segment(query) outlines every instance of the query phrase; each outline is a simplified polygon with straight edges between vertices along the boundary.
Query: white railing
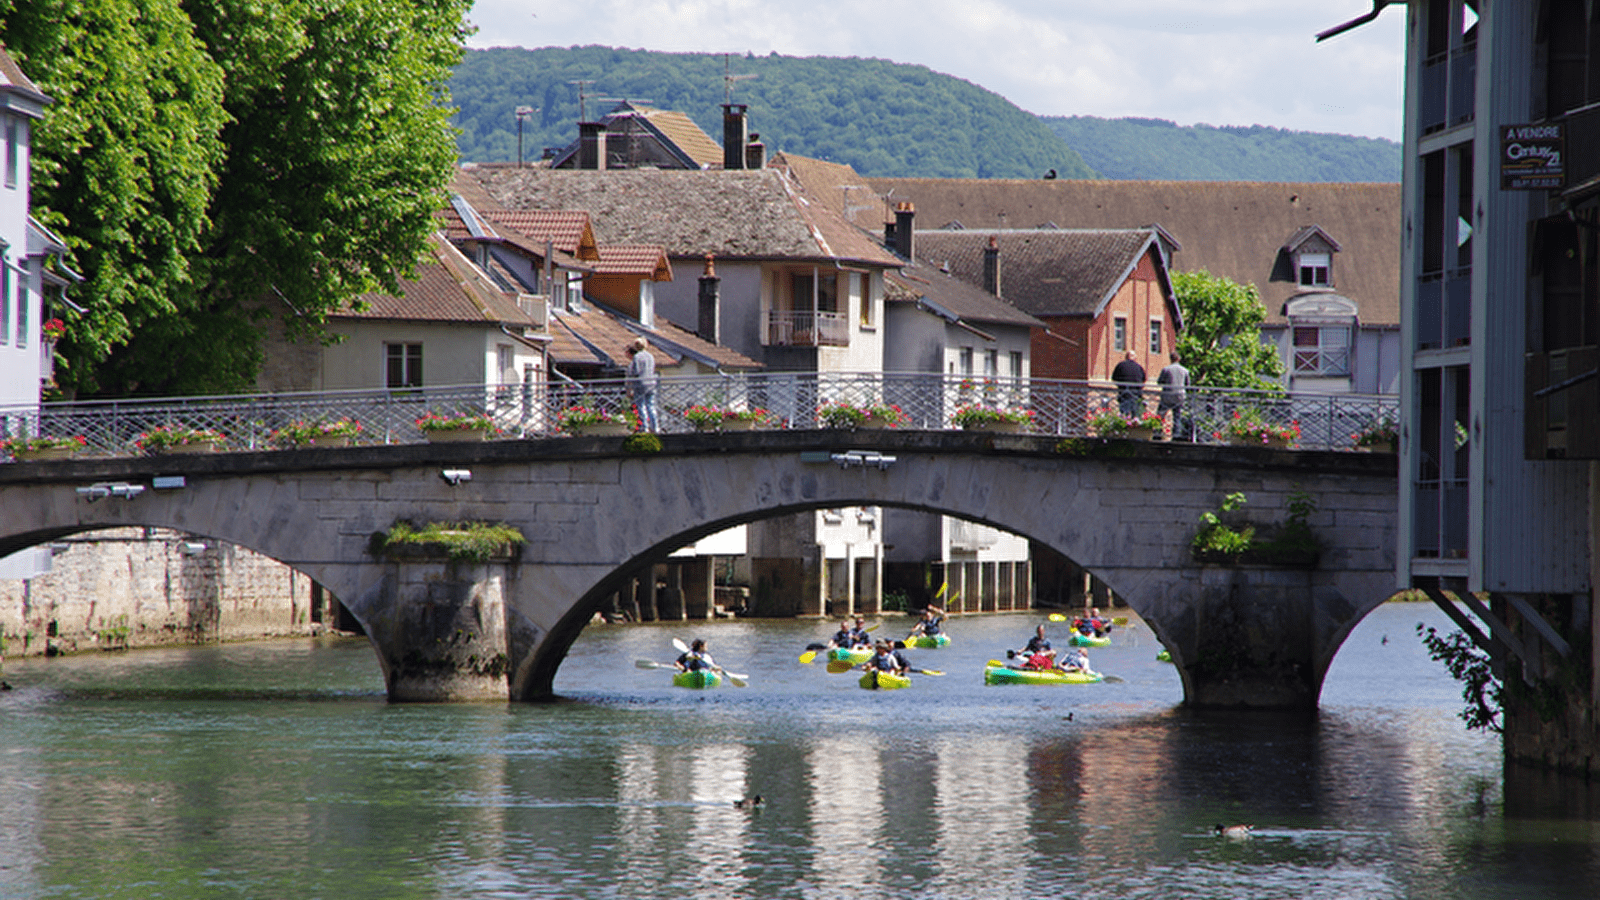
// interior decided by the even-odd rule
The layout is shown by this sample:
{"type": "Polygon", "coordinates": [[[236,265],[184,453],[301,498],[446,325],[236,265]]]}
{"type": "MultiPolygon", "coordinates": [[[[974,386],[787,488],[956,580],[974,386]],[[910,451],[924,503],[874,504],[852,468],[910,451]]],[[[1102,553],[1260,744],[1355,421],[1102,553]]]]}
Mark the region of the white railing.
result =
{"type": "Polygon", "coordinates": [[[823,311],[812,311],[770,310],[767,315],[766,344],[780,346],[849,346],[848,315],[843,313],[823,311]]]}
{"type": "MultiPolygon", "coordinates": [[[[214,430],[225,435],[228,450],[276,449],[275,431],[291,423],[351,420],[362,425],[356,444],[418,443],[425,440],[416,423],[426,412],[444,416],[488,415],[505,438],[557,435],[560,410],[574,405],[629,412],[631,394],[622,379],[541,385],[484,386],[67,402],[0,409],[0,428],[6,436],[84,437],[88,455],[133,455],[142,434],[161,425],[214,430]]],[[[859,406],[896,405],[904,416],[899,428],[930,430],[955,428],[955,413],[964,406],[978,405],[1031,412],[1030,433],[1063,437],[1094,437],[1089,419],[1101,412],[1118,409],[1118,387],[1108,382],[1078,382],[1038,379],[979,378],[916,373],[800,373],[786,372],[661,379],[658,392],[661,432],[678,433],[696,430],[684,412],[695,406],[766,410],[760,429],[818,429],[818,412],[826,403],[843,402],[859,406]]],[[[1188,388],[1184,411],[1193,423],[1192,432],[1172,435],[1205,443],[1226,443],[1228,424],[1239,411],[1276,425],[1297,427],[1299,449],[1353,450],[1355,434],[1380,421],[1398,421],[1398,400],[1392,396],[1274,392],[1188,388]]],[[[1151,385],[1135,399],[1142,411],[1156,412],[1161,389],[1151,385]]]]}

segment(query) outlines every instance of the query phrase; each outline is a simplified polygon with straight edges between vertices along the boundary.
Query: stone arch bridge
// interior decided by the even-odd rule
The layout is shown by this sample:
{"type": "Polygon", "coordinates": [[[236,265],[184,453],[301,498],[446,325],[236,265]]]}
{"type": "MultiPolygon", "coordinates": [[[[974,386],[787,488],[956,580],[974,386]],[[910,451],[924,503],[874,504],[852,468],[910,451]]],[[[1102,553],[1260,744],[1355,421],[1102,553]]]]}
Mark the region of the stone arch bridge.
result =
{"type": "Polygon", "coordinates": [[[1394,592],[1397,494],[1394,456],[1130,442],[1058,445],[1054,438],[953,431],[782,431],[707,435],[664,435],[661,453],[628,454],[620,438],[571,438],[33,462],[0,466],[0,555],[83,531],[130,525],[173,528],[250,548],[307,573],[335,594],[362,624],[380,659],[392,700],[545,699],[564,654],[601,604],[642,564],[725,527],[778,515],[838,506],[877,505],[951,515],[1031,537],[1098,576],[1139,613],[1173,654],[1190,705],[1314,708],[1325,671],[1350,628],[1394,592]],[[1285,519],[1291,493],[1303,490],[1317,505],[1309,521],[1323,547],[1313,566],[1199,564],[1189,550],[1199,517],[1235,490],[1248,495],[1246,511],[1264,527],[1285,519]],[[399,520],[504,522],[519,527],[527,542],[505,559],[475,564],[374,556],[371,537],[399,520]],[[463,469],[471,476],[454,484],[443,476],[463,469]]]}

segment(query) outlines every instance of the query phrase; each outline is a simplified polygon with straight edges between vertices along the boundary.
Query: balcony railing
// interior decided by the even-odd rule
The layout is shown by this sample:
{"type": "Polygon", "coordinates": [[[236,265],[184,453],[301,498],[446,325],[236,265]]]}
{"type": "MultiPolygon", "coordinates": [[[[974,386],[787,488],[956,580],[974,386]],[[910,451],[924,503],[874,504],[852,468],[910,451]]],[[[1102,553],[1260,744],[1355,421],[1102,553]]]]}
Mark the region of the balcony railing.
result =
{"type": "Polygon", "coordinates": [[[848,314],[825,311],[809,311],[771,310],[767,312],[766,344],[770,346],[849,346],[848,314]]]}
{"type": "MultiPolygon", "coordinates": [[[[84,437],[86,455],[137,455],[140,436],[158,426],[215,430],[226,436],[226,450],[261,450],[279,447],[275,432],[291,423],[349,420],[361,423],[357,444],[416,444],[426,440],[416,423],[427,412],[448,417],[487,415],[505,438],[558,435],[559,412],[571,405],[625,412],[632,408],[631,394],[622,379],[558,384],[485,386],[71,402],[0,408],[0,428],[6,436],[84,437]]],[[[1037,379],[979,378],[916,373],[801,373],[787,372],[661,379],[658,392],[661,432],[695,431],[685,412],[695,406],[717,405],[736,410],[766,410],[760,429],[816,429],[821,406],[840,401],[860,406],[897,405],[904,415],[900,428],[928,430],[953,429],[957,410],[976,404],[1031,413],[1030,433],[1063,437],[1091,437],[1090,417],[1118,407],[1118,387],[1112,383],[1037,379]]],[[[1300,449],[1354,450],[1354,435],[1380,420],[1398,421],[1398,400],[1392,396],[1189,388],[1184,407],[1200,443],[1225,443],[1227,425],[1236,412],[1248,412],[1274,425],[1298,425],[1300,449]]],[[[1144,411],[1156,411],[1161,389],[1150,384],[1137,400],[1144,411]]]]}

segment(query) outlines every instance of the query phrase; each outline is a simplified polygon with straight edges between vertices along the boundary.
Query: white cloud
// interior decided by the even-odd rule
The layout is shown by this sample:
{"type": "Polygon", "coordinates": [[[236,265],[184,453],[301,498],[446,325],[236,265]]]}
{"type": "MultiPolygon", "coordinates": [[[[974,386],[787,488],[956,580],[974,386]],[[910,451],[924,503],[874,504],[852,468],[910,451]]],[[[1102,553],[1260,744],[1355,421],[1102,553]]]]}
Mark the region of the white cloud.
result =
{"type": "Polygon", "coordinates": [[[1113,4],[1098,0],[818,0],[804,5],[776,0],[590,0],[582,4],[530,3],[525,0],[478,0],[469,18],[481,29],[469,42],[472,47],[601,45],[673,52],[728,52],[806,56],[867,56],[920,65],[976,83],[1035,113],[1051,115],[1136,116],[1170,119],[1181,124],[1246,125],[1400,138],[1404,7],[1387,10],[1378,20],[1318,45],[1315,33],[1370,12],[1370,0],[1332,0],[1324,4],[1284,4],[1279,0],[1126,0],[1113,4]]]}

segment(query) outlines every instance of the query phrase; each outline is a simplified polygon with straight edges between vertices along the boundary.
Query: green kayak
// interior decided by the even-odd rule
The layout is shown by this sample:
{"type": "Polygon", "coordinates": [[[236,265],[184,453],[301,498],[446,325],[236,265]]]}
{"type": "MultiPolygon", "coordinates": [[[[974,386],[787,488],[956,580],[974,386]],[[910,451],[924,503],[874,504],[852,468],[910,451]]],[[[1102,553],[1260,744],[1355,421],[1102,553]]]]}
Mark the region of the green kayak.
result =
{"type": "Polygon", "coordinates": [[[903,643],[906,648],[933,649],[945,647],[950,644],[950,636],[942,632],[934,636],[920,635],[911,635],[904,639],[903,643]]]}
{"type": "Polygon", "coordinates": [[[853,665],[857,665],[867,662],[874,654],[874,650],[870,647],[862,647],[857,649],[841,648],[834,648],[827,651],[827,660],[837,662],[845,662],[853,665]]]}
{"type": "Polygon", "coordinates": [[[674,673],[673,682],[674,686],[695,689],[715,688],[722,684],[722,678],[717,672],[706,669],[674,673]]]}
{"type": "Polygon", "coordinates": [[[1110,646],[1112,642],[1109,635],[1102,636],[1086,635],[1079,632],[1075,632],[1069,637],[1069,642],[1072,646],[1095,647],[1106,647],[1110,646]]]}
{"type": "Polygon", "coordinates": [[[1102,682],[1105,677],[1102,673],[1077,671],[1065,672],[1058,669],[1034,670],[1012,668],[992,659],[984,669],[984,684],[1089,684],[1102,682]]]}

